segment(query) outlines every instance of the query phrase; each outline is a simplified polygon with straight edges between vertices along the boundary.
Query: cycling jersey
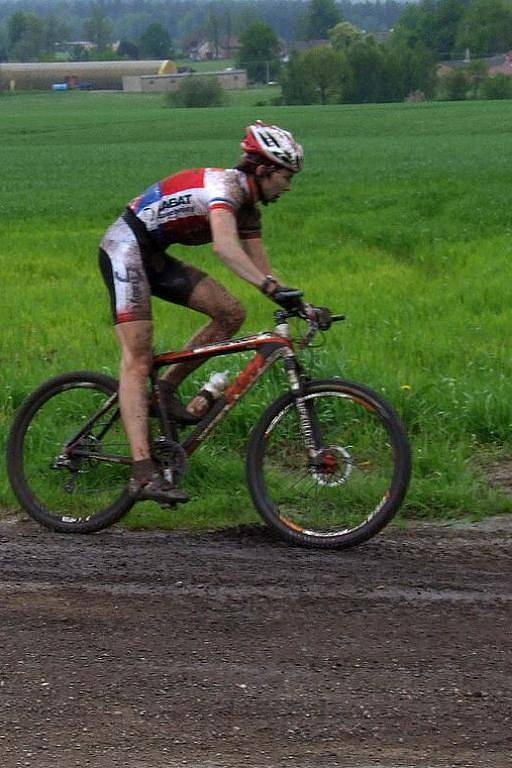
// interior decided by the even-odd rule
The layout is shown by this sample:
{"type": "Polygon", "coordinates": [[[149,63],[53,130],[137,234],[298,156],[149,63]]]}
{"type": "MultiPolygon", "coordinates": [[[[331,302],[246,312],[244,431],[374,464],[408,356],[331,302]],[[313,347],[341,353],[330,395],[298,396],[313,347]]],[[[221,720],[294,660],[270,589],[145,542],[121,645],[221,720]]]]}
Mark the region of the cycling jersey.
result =
{"type": "MultiPolygon", "coordinates": [[[[155,184],[129,203],[128,209],[144,227],[151,240],[163,249],[175,243],[186,245],[198,245],[211,242],[212,236],[209,221],[209,213],[214,210],[224,209],[232,212],[236,219],[239,239],[259,238],[261,234],[261,214],[255,202],[256,196],[254,181],[237,169],[202,168],[193,170],[187,170],[170,176],[155,184]]],[[[130,217],[125,220],[131,225],[130,217]]]]}

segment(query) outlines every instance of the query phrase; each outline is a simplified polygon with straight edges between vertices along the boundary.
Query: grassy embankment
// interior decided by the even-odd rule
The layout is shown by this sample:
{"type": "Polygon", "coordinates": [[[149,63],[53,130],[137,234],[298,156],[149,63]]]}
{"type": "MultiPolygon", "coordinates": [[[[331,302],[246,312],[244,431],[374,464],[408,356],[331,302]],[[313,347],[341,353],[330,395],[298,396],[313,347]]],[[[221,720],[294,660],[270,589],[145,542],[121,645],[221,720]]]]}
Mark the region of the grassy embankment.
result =
{"type": "MultiPolygon", "coordinates": [[[[404,416],[415,450],[414,480],[403,514],[410,516],[476,516],[511,509],[511,503],[487,486],[484,461],[509,451],[512,420],[510,273],[509,171],[504,160],[510,154],[512,105],[508,102],[290,108],[241,106],[211,110],[165,110],[160,97],[113,94],[49,94],[0,99],[2,185],[0,191],[0,252],[3,298],[0,308],[3,332],[0,377],[0,433],[2,445],[16,406],[42,380],[62,371],[88,367],[116,373],[117,348],[110,326],[106,295],[96,269],[96,248],[104,230],[130,198],[161,176],[186,166],[233,164],[243,126],[255,116],[293,128],[306,147],[308,170],[294,181],[294,191],[264,214],[265,239],[277,270],[287,282],[304,288],[311,299],[347,313],[347,324],[331,332],[326,346],[315,355],[318,375],[339,375],[368,383],[389,398],[404,416]]],[[[170,525],[200,525],[255,520],[243,481],[242,446],[250,425],[263,404],[255,393],[194,459],[187,484],[203,495],[168,520],[170,525]]],[[[245,332],[270,326],[272,306],[224,269],[206,248],[174,251],[222,279],[250,308],[245,332]]],[[[156,347],[178,346],[200,322],[200,317],[155,301],[156,347]]],[[[128,519],[135,523],[154,519],[160,512],[139,507],[128,519]]],[[[0,477],[0,502],[9,508],[13,502],[3,471],[0,477]]],[[[258,390],[261,401],[269,401],[277,388],[278,376],[258,390]]]]}

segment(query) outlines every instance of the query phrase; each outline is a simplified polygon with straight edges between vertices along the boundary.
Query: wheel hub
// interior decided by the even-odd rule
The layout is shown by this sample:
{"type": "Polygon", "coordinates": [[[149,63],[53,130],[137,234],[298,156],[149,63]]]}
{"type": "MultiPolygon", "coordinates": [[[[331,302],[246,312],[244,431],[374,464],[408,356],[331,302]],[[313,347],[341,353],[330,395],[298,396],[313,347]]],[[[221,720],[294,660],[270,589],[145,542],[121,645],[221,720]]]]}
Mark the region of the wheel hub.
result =
{"type": "Polygon", "coordinates": [[[310,461],[310,470],[317,483],[322,486],[335,487],[344,484],[348,479],[352,471],[351,455],[347,449],[339,446],[329,446],[317,452],[313,460],[310,461]]]}

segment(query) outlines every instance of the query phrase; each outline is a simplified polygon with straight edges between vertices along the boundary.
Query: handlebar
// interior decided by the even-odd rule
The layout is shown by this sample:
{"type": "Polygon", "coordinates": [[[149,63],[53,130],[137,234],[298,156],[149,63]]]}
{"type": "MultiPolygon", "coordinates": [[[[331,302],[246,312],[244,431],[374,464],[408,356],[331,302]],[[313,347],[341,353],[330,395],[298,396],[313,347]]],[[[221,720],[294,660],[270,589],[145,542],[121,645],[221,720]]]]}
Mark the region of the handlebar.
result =
{"type": "Polygon", "coordinates": [[[272,298],[283,307],[274,313],[275,318],[278,323],[283,322],[292,317],[299,317],[308,321],[311,326],[317,320],[321,330],[327,330],[333,322],[344,320],[346,316],[339,314],[333,315],[327,307],[315,307],[301,300],[304,294],[299,290],[280,286],[272,298]],[[292,308],[287,308],[287,304],[291,304],[292,308]],[[279,295],[278,299],[274,298],[279,295]]]}
{"type": "MultiPolygon", "coordinates": [[[[298,317],[307,321],[308,325],[308,332],[300,339],[299,346],[302,349],[309,345],[316,334],[319,330],[328,330],[331,326],[333,322],[337,322],[345,320],[345,314],[331,314],[329,310],[325,307],[315,307],[304,302],[302,306],[290,310],[280,309],[273,313],[278,324],[285,323],[289,318],[298,317]]],[[[294,291],[298,298],[303,294],[298,291],[294,291]]]]}
{"type": "MultiPolygon", "coordinates": [[[[308,315],[305,309],[284,310],[282,309],[274,312],[274,316],[277,323],[282,323],[293,317],[298,317],[307,321],[311,324],[315,323],[308,315]]],[[[331,314],[330,319],[331,323],[345,320],[346,316],[343,314],[331,314]]],[[[320,308],[309,305],[304,305],[312,310],[327,309],[325,308],[320,308]]]]}

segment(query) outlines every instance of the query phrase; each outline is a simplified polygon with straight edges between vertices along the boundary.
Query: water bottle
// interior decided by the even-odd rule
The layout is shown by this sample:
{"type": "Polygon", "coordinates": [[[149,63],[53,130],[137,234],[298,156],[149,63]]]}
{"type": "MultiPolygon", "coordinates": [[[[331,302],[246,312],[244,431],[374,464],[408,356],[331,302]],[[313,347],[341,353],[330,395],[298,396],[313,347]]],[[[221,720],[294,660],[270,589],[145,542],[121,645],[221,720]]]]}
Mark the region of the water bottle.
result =
{"type": "Polygon", "coordinates": [[[219,398],[229,382],[229,370],[218,372],[212,374],[199,392],[197,396],[193,398],[193,413],[198,416],[202,416],[211,408],[213,401],[219,398]]]}
{"type": "Polygon", "coordinates": [[[209,392],[213,399],[217,399],[222,393],[227,386],[229,379],[229,372],[227,369],[226,371],[213,373],[203,387],[200,394],[204,391],[209,392]]]}

